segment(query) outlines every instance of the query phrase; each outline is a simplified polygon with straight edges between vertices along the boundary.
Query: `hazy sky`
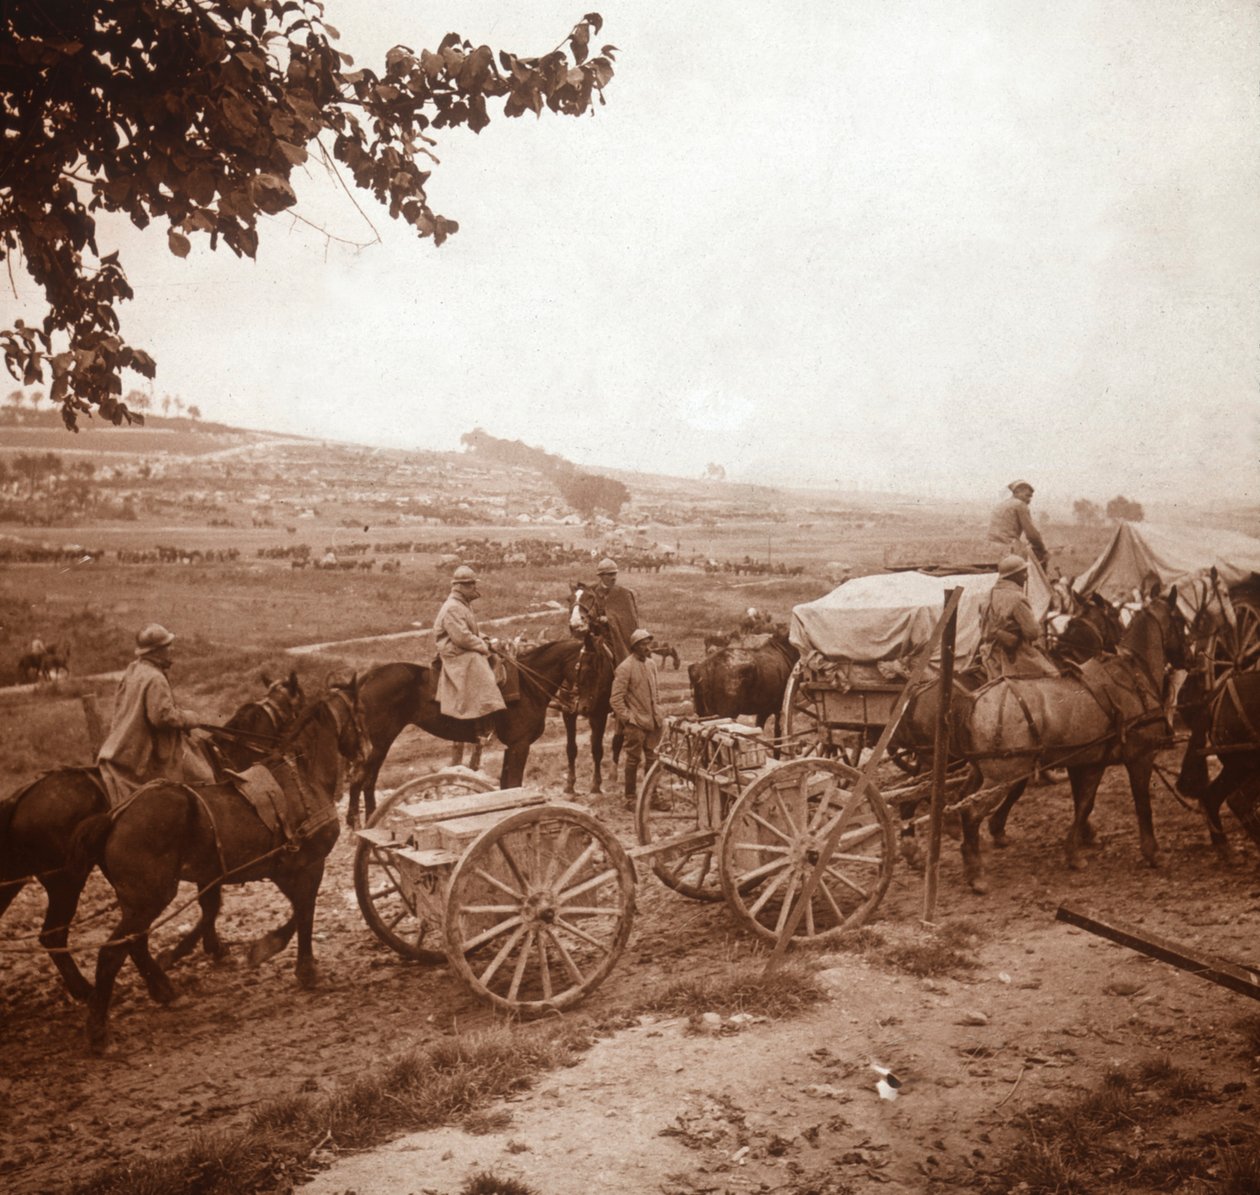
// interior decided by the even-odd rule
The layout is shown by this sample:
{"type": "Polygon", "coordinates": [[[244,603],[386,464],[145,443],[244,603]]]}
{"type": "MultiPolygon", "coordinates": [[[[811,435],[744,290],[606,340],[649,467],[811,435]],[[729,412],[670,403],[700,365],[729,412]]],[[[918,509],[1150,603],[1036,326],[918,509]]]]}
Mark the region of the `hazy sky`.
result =
{"type": "MultiPolygon", "coordinates": [[[[112,226],[138,297],[124,308],[124,332],[159,358],[155,395],[173,393],[228,422],[391,446],[449,448],[473,425],[590,463],[694,475],[715,460],[733,477],[946,492],[990,499],[1016,474],[1030,477],[1048,502],[1125,493],[1151,502],[1188,487],[1260,501],[1260,70],[1260,15],[1251,0],[1009,0],[657,3],[601,3],[605,41],[621,48],[607,103],[593,118],[497,120],[477,138],[463,130],[443,137],[429,198],[462,229],[438,251],[361,198],[382,243],[355,251],[281,215],[266,222],[256,264],[195,244],[186,261],[168,254],[164,237],[112,226]]],[[[546,0],[326,0],[327,16],[358,65],[379,65],[390,45],[434,46],[448,30],[524,54],[547,52],[585,8],[546,0]]],[[[318,167],[299,182],[300,213],[343,238],[366,242],[375,234],[318,167]]],[[[24,313],[6,287],[0,320],[24,313]]]]}

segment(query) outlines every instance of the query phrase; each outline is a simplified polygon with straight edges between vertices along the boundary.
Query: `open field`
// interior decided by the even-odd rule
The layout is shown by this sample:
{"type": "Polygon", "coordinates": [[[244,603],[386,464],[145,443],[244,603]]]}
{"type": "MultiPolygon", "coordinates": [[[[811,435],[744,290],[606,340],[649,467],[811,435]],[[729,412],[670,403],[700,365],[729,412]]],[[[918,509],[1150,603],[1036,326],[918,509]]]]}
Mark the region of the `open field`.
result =
{"type": "MultiPolygon", "coordinates": [[[[1248,960],[1260,923],[1260,887],[1252,870],[1220,871],[1198,818],[1157,787],[1155,811],[1165,864],[1155,872],[1142,865],[1123,773],[1109,773],[1099,799],[1100,844],[1083,874],[1065,870],[1060,845],[1070,805],[1066,784],[1035,788],[1013,814],[1011,849],[991,853],[992,894],[979,898],[963,888],[956,848],[947,842],[942,874],[941,917],[979,928],[964,966],[936,978],[906,973],[932,939],[919,923],[919,877],[901,866],[868,937],[826,962],[837,978],[828,1012],[804,1020],[777,1077],[749,1032],[746,1060],[732,1047],[714,1073],[697,1057],[692,1087],[753,1102],[760,1074],[779,1100],[799,1099],[800,1086],[850,1075],[876,1055],[909,1080],[895,1116],[867,1108],[864,1078],[841,1113],[817,1116],[812,1144],[792,1137],[817,1109],[760,1108],[790,1145],[759,1157],[757,1175],[770,1191],[865,1190],[855,1170],[851,1186],[809,1187],[811,1173],[846,1173],[844,1156],[894,1150],[887,1190],[980,1190],[999,1158],[1028,1138],[1019,1116],[1043,1102],[1067,1102],[1123,1066],[1165,1057],[1194,1073],[1206,1094],[1178,1123],[1152,1127],[1147,1138],[1193,1151],[1195,1136],[1254,1113],[1255,1051],[1245,1019],[1248,1001],[1053,923],[1054,907],[1067,898],[1210,952],[1248,960]],[[807,1061],[824,1045],[835,1065],[807,1061]],[[977,1010],[985,1023],[959,1024],[977,1010]]],[[[17,1195],[72,1187],[97,1169],[180,1147],[198,1129],[242,1126],[271,1099],[328,1092],[402,1050],[495,1021],[445,970],[406,963],[384,949],[362,924],[350,878],[354,842],[344,833],[331,858],[316,921],[323,987],[304,993],[292,983],[291,950],[257,971],[192,958],[172,974],[183,997],[168,1010],[151,1005],[128,965],[115,1009],[116,1048],[103,1060],[84,1059],[80,1011],[54,983],[52,968],[33,941],[44,906],[36,890],[23,891],[0,924],[5,1065],[0,1074],[0,1183],[17,1195]]],[[[424,633],[291,655],[289,647],[408,633],[431,620],[447,586],[435,551],[404,554],[400,573],[298,571],[255,552],[290,539],[284,529],[210,527],[182,517],[174,523],[38,528],[34,539],[107,547],[105,559],[80,565],[12,564],[0,570],[0,658],[8,662],[34,633],[72,643],[73,678],[52,688],[0,694],[0,782],[6,790],[48,766],[89,761],[80,694],[95,691],[107,710],[112,682],[85,679],[125,665],[137,627],[158,619],[179,633],[173,682],[186,705],[220,717],[259,691],[257,673],[297,668],[312,691],[329,672],[389,659],[428,660],[433,646],[424,633]],[[242,550],[235,563],[120,565],[112,554],[162,543],[242,550]]],[[[975,527],[931,511],[874,507],[858,519],[817,514],[653,528],[652,538],[713,559],[771,558],[802,566],[799,576],[747,576],[675,567],[620,578],[637,591],[644,621],[693,661],[707,632],[731,628],[749,605],[784,619],[792,605],[828,591],[827,565],[840,561],[856,573],[878,569],[889,551],[975,534],[975,527]]],[[[615,1026],[672,978],[720,976],[733,961],[761,957],[723,907],[693,904],[641,876],[637,925],[622,964],[581,1010],[598,1024],[615,1026]]],[[[487,571],[478,613],[485,620],[535,612],[566,598],[574,567],[487,571]]],[[[282,900],[268,885],[229,891],[222,921],[226,939],[243,943],[281,920],[282,900]]],[[[637,1037],[616,1078],[629,1089],[660,1095],[662,1125],[674,1118],[680,1096],[653,1075],[652,1040],[637,1037]]],[[[382,788],[441,765],[446,750],[414,729],[403,732],[382,773],[382,788]]],[[[110,923],[111,893],[98,875],[91,881],[72,943],[86,968],[110,923]]],[[[540,531],[493,526],[407,528],[405,537],[436,546],[455,537],[563,536],[598,550],[583,528],[540,531]]],[[[1077,571],[1096,551],[1104,531],[1053,526],[1046,537],[1066,571],[1077,571]]],[[[563,777],[558,718],[532,754],[527,781],[558,795],[563,777]]],[[[299,536],[321,548],[335,536],[377,538],[342,526],[342,508],[305,523],[299,536]]],[[[702,1160],[722,1170],[716,1145],[692,1154],[695,1173],[675,1190],[744,1190],[700,1174],[702,1160]]],[[[581,798],[628,843],[634,832],[618,800],[581,798]]],[[[561,615],[503,625],[498,633],[564,634],[561,615]]],[[[664,674],[669,702],[683,702],[683,674],[664,674]]],[[[186,922],[186,914],[158,932],[159,948],[186,922]]],[[[1091,1190],[1147,1190],[1103,1182],[1091,1190]]]]}

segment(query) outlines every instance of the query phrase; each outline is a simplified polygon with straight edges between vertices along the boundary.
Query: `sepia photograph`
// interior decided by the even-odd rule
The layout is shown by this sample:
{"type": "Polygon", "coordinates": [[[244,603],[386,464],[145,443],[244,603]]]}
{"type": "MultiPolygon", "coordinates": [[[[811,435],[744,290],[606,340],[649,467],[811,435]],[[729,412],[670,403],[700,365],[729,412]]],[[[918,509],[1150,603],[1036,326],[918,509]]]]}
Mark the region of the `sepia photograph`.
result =
{"type": "Polygon", "coordinates": [[[1260,10],[1243,0],[989,0],[569,6],[538,0],[0,0],[0,1134],[0,1188],[11,1195],[867,1195],[1255,1195],[1260,1175],[1260,10]]]}

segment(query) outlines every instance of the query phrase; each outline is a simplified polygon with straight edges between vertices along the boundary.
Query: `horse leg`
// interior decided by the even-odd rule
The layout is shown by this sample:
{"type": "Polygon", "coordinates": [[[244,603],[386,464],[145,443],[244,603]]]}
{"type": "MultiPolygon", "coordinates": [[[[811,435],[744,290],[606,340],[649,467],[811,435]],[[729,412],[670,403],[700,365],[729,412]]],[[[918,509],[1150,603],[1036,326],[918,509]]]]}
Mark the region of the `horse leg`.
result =
{"type": "Polygon", "coordinates": [[[1078,853],[1093,806],[1098,786],[1104,770],[1101,766],[1068,768],[1073,798],[1074,816],[1065,841],[1066,864],[1070,870],[1080,870],[1081,866],[1078,853]]]}
{"type": "MultiPolygon", "coordinates": [[[[980,818],[968,808],[960,810],[961,842],[960,846],[963,864],[964,880],[975,893],[983,895],[989,890],[984,871],[980,839],[980,818]]],[[[972,776],[968,779],[960,796],[960,800],[979,791],[983,783],[983,776],[974,768],[972,776]]]]}
{"type": "Polygon", "coordinates": [[[468,767],[472,770],[476,771],[480,770],[484,745],[480,738],[472,744],[469,758],[468,767]]]}
{"type": "Polygon", "coordinates": [[[1235,861],[1234,853],[1223,828],[1220,813],[1222,803],[1228,797],[1231,809],[1239,819],[1240,823],[1246,825],[1238,807],[1245,807],[1245,800],[1238,800],[1238,791],[1241,787],[1240,777],[1236,776],[1227,762],[1217,777],[1199,793],[1200,807],[1208,826],[1211,843],[1221,863],[1230,867],[1235,861]]]}
{"type": "MultiPolygon", "coordinates": [[[[292,938],[296,927],[296,921],[292,912],[290,917],[281,925],[250,944],[247,955],[247,962],[250,967],[257,967],[283,950],[292,938]]],[[[282,886],[281,891],[288,895],[282,886]]]]}
{"type": "Polygon", "coordinates": [[[561,715],[565,731],[565,742],[567,766],[567,771],[564,792],[567,796],[576,793],[576,762],[578,750],[577,741],[577,715],[566,712],[561,715]]]}
{"type": "Polygon", "coordinates": [[[128,944],[128,953],[144,981],[150,996],[157,1004],[165,1005],[174,1001],[176,993],[159,962],[150,954],[149,935],[145,933],[135,935],[128,944]]]}
{"type": "Polygon", "coordinates": [[[1153,753],[1148,753],[1126,763],[1126,770],[1128,774],[1139,829],[1141,854],[1146,863],[1153,868],[1158,866],[1157,842],[1153,826],[1150,792],[1150,784],[1154,763],[1153,753]]]}
{"type": "Polygon", "coordinates": [[[591,751],[593,766],[593,777],[590,791],[591,795],[602,795],[602,767],[604,752],[604,737],[606,728],[607,712],[600,714],[592,714],[588,719],[590,731],[591,751]]]}
{"type": "Polygon", "coordinates": [[[98,952],[94,985],[87,999],[88,1013],[86,1026],[89,1049],[94,1053],[101,1053],[109,1042],[108,1015],[115,981],[119,970],[130,953],[133,939],[147,938],[149,928],[158,913],[174,896],[173,889],[167,900],[154,911],[151,906],[142,909],[124,908],[123,915],[106,942],[98,952]]]}
{"type": "Polygon", "coordinates": [[[216,921],[222,902],[221,886],[216,886],[199,895],[201,913],[195,926],[177,942],[175,946],[161,952],[158,957],[158,965],[165,969],[172,966],[192,951],[200,940],[203,944],[206,953],[215,958],[221,958],[226,952],[217,934],[216,921]]]}
{"type": "Polygon", "coordinates": [[[990,817],[988,824],[990,836],[994,847],[1001,849],[1009,845],[1006,835],[1006,824],[1010,811],[1025,791],[1028,783],[1028,778],[1023,778],[1012,785],[999,806],[990,817]]]}
{"type": "MultiPolygon", "coordinates": [[[[1256,805],[1260,798],[1260,773],[1244,777],[1240,782],[1235,781],[1234,789],[1228,796],[1229,806],[1256,846],[1260,849],[1260,817],[1257,813],[1256,805]]],[[[1221,775],[1228,774],[1226,769],[1221,775]]]]}
{"type": "Polygon", "coordinates": [[[612,743],[612,765],[614,770],[617,768],[624,743],[624,733],[619,722],[616,722],[614,729],[614,733],[612,743]]]}
{"type": "Polygon", "coordinates": [[[295,973],[299,986],[308,990],[318,987],[318,971],[315,963],[313,949],[313,925],[317,897],[325,866],[322,856],[300,871],[286,878],[285,882],[277,884],[293,905],[293,916],[289,923],[296,922],[298,945],[295,973]]]}
{"type": "MultiPolygon", "coordinates": [[[[42,879],[48,902],[40,938],[41,945],[48,951],[70,995],[77,1000],[86,1002],[92,991],[92,985],[81,972],[67,948],[68,935],[87,876],[81,871],[68,872],[63,870],[45,875],[42,879]]],[[[0,891],[0,913],[22,885],[18,884],[7,896],[0,891]]]]}

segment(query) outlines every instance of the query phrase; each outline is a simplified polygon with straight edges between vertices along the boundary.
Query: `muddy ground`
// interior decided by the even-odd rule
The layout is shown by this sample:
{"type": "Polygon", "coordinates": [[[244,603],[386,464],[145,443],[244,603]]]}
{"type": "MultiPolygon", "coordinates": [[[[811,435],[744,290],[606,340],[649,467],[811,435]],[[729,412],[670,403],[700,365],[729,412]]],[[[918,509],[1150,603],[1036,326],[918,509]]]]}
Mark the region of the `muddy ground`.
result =
{"type": "MultiPolygon", "coordinates": [[[[1260,917],[1260,878],[1253,859],[1228,872],[1217,865],[1199,818],[1158,789],[1155,804],[1163,866],[1151,871],[1141,861],[1123,771],[1106,778],[1095,817],[1101,840],[1080,874],[1066,871],[1060,846],[1071,803],[1065,783],[1032,789],[1011,818],[1011,847],[989,853],[993,891],[984,898],[963,890],[955,843],[945,843],[938,918],[968,920],[982,932],[975,971],[943,979],[919,980],[856,954],[825,959],[834,1001],[796,1026],[751,1026],[699,1060],[685,1090],[661,1081],[661,1062],[680,1049],[680,1026],[645,1027],[613,1065],[617,1081],[604,1095],[612,1112],[631,1094],[666,1128],[679,1116],[722,1117],[723,1098],[764,1131],[732,1172],[735,1138],[716,1127],[676,1166],[677,1134],[648,1135],[644,1181],[683,1172],[710,1177],[678,1190],[809,1189],[789,1184],[813,1168],[845,1165],[915,1189],[929,1178],[946,1188],[973,1189],[1020,1109],[1094,1085],[1112,1068],[1163,1053],[1204,1079],[1217,1098],[1203,1107],[1207,1119],[1250,1107],[1255,1066],[1239,1026],[1253,1002],[1053,920],[1062,900],[1239,961],[1253,960],[1260,917]],[[896,1107],[880,1109],[868,1063],[873,1057],[894,1069],[906,1083],[896,1107]],[[796,1143],[773,1154],[766,1144],[777,1138],[796,1143]]],[[[42,915],[42,892],[23,891],[5,918],[0,1006],[4,1046],[0,1082],[0,1185],[15,1195],[62,1189],[101,1167],[178,1147],[200,1129],[244,1125],[258,1106],[292,1093],[329,1090],[384,1058],[493,1018],[445,969],[401,961],[367,932],[350,880],[353,839],[344,833],[330,860],[316,922],[322,987],[307,993],[293,983],[293,949],[255,971],[244,967],[239,952],[223,966],[196,955],[172,972],[181,996],[169,1009],[152,1005],[129,965],[122,974],[113,1016],[114,1048],[102,1059],[84,1053],[82,1009],[65,997],[45,956],[26,949],[42,915]]],[[[628,950],[608,981],[581,1006],[581,1014],[611,1020],[682,973],[716,972],[761,953],[722,907],[691,903],[648,878],[640,882],[638,915],[628,950]]],[[[280,896],[268,885],[231,890],[220,925],[231,942],[250,940],[282,920],[280,896]]],[[[901,864],[872,925],[891,940],[921,934],[922,880],[901,864]]],[[[86,967],[110,923],[112,897],[95,876],[74,939],[86,967]]],[[[393,784],[445,761],[419,732],[407,731],[388,761],[382,782],[393,784]]],[[[529,780],[559,793],[563,753],[554,730],[534,756],[529,780]]],[[[529,1162],[580,1148],[583,1119],[574,1113],[574,1131],[510,1157],[527,1176],[529,1162]]],[[[629,843],[634,833],[618,797],[590,804],[629,843]]],[[[182,915],[157,934],[159,947],[192,919],[182,915]]]]}

